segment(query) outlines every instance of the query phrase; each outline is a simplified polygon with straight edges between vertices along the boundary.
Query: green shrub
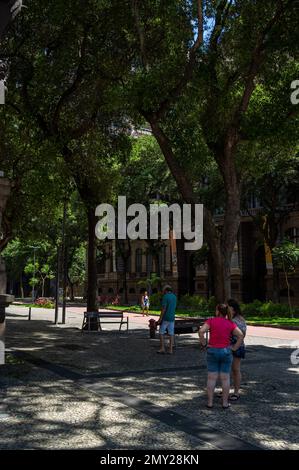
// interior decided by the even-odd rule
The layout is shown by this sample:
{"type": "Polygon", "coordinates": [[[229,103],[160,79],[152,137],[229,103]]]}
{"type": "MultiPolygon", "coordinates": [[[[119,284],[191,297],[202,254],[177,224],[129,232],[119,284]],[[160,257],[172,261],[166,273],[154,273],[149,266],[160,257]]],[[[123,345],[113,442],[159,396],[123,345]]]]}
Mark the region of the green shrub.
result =
{"type": "MultiPolygon", "coordinates": [[[[286,304],[272,303],[274,302],[270,301],[263,303],[260,301],[256,300],[249,304],[242,304],[241,307],[242,312],[245,317],[250,317],[254,316],[262,318],[282,317],[286,318],[290,316],[289,306],[286,304]]],[[[293,311],[294,316],[299,316],[299,308],[294,308],[293,311]]]]}
{"type": "Polygon", "coordinates": [[[179,305],[181,309],[187,308],[191,310],[195,310],[200,313],[205,314],[207,314],[214,313],[216,305],[216,301],[215,297],[212,297],[208,300],[201,296],[197,295],[189,296],[191,295],[187,294],[180,297],[179,301],[179,305]]]}
{"type": "Polygon", "coordinates": [[[150,308],[152,307],[156,307],[160,308],[161,307],[162,297],[162,293],[155,293],[150,296],[150,308]]]}

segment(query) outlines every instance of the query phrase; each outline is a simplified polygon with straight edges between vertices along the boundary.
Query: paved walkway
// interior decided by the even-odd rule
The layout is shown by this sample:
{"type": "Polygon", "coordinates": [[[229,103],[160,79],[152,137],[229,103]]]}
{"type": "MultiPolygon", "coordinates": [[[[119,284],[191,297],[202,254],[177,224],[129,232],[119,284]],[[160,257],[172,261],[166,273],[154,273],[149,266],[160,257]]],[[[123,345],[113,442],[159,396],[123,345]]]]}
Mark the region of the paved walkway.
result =
{"type": "Polygon", "coordinates": [[[28,309],[12,306],[9,310],[7,325],[7,365],[1,367],[0,384],[0,405],[1,449],[68,449],[73,448],[108,449],[248,449],[256,448],[275,449],[299,449],[298,434],[298,366],[291,365],[290,356],[299,332],[255,327],[250,327],[247,339],[247,357],[243,364],[242,399],[225,412],[216,399],[214,411],[206,410],[205,383],[206,379],[205,354],[199,351],[197,335],[179,336],[174,356],[160,356],[155,353],[159,339],[150,340],[147,327],[148,319],[138,314],[129,314],[130,332],[116,332],[111,324],[103,334],[80,332],[83,308],[68,308],[67,325],[53,325],[54,312],[41,309],[32,309],[32,321],[27,321],[28,309]]]}

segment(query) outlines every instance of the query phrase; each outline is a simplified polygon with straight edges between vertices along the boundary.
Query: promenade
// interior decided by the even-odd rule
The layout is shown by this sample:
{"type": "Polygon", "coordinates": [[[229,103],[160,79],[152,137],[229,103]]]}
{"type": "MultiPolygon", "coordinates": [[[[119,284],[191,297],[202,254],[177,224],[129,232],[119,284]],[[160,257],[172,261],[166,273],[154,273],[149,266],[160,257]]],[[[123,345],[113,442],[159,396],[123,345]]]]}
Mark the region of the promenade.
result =
{"type": "Polygon", "coordinates": [[[298,428],[298,377],[299,367],[291,363],[291,354],[299,340],[299,332],[272,328],[248,327],[247,356],[243,364],[243,385],[240,400],[224,411],[216,399],[213,411],[205,409],[206,397],[205,388],[206,378],[205,353],[199,351],[197,334],[178,337],[174,356],[156,354],[158,339],[149,339],[148,318],[138,314],[129,314],[130,330],[119,333],[114,325],[108,325],[103,333],[81,333],[83,307],[68,307],[66,325],[53,325],[54,310],[32,309],[32,320],[28,322],[28,307],[12,306],[8,308],[6,341],[7,364],[0,369],[0,449],[236,449],[299,449],[298,428]]]}

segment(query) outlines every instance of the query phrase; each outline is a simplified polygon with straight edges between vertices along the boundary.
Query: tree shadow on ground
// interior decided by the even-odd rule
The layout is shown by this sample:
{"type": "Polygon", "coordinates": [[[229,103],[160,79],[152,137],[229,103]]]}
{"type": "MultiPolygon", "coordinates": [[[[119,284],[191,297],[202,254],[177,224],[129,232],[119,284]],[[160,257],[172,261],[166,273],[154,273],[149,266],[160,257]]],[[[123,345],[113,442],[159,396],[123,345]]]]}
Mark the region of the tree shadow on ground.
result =
{"type": "MultiPolygon", "coordinates": [[[[1,375],[1,388],[2,402],[12,413],[12,419],[0,419],[3,429],[0,448],[156,448],[165,448],[165,443],[171,443],[171,434],[175,433],[182,448],[194,448],[201,445],[196,438],[153,419],[141,411],[122,404],[122,391],[161,407],[169,413],[176,413],[212,427],[219,432],[227,433],[264,448],[295,448],[298,444],[298,369],[290,363],[291,348],[248,345],[247,357],[243,364],[242,394],[240,400],[232,405],[230,410],[223,411],[218,398],[212,411],[205,409],[206,400],[205,387],[206,378],[205,355],[199,351],[197,338],[179,338],[175,354],[162,356],[155,354],[159,340],[149,340],[147,330],[135,330],[128,335],[109,332],[102,334],[82,334],[78,329],[53,327],[52,323],[43,321],[23,322],[12,319],[8,328],[7,343],[11,350],[25,350],[36,358],[40,358],[78,373],[78,377],[87,377],[91,383],[100,383],[99,393],[92,393],[79,381],[67,379],[43,368],[30,365],[26,361],[19,364],[8,364],[1,375]],[[113,399],[101,395],[101,385],[110,387],[117,392],[113,399]],[[160,430],[153,435],[153,426],[160,430]]],[[[179,448],[176,442],[173,448],[179,448]]]]}

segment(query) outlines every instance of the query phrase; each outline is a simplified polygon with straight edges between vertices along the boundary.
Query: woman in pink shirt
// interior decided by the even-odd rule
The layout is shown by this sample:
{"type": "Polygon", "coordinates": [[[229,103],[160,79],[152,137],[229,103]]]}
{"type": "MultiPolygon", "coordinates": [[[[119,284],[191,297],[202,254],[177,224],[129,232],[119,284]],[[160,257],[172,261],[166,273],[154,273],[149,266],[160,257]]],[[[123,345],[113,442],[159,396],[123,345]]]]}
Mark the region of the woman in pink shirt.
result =
{"type": "Polygon", "coordinates": [[[230,373],[233,357],[231,353],[240,347],[243,339],[243,335],[241,331],[231,319],[231,313],[226,304],[219,304],[216,308],[216,316],[207,320],[200,330],[199,334],[200,338],[200,342],[202,346],[207,346],[207,359],[208,377],[207,384],[208,402],[207,407],[212,409],[213,405],[214,392],[218,376],[220,376],[222,387],[223,408],[226,409],[230,406],[228,402],[230,387],[230,373]],[[232,333],[237,338],[237,342],[232,347],[231,342],[232,333]],[[206,345],[205,335],[209,331],[209,341],[206,345]]]}

